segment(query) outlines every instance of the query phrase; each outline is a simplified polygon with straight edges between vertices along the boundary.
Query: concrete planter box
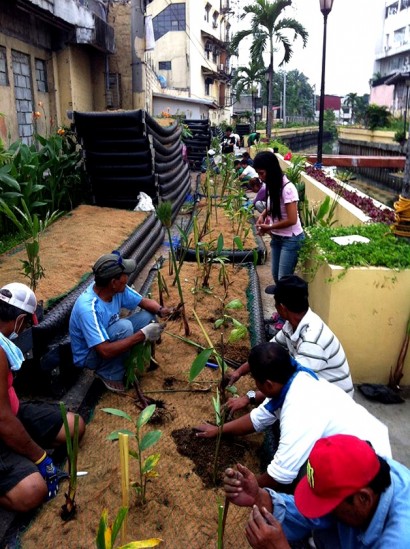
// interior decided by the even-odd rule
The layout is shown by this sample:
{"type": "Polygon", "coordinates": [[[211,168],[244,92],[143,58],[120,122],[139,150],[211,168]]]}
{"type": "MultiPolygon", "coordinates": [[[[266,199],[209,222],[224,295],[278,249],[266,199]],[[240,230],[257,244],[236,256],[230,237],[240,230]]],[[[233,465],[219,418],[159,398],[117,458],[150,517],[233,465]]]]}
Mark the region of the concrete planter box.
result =
{"type": "Polygon", "coordinates": [[[394,141],[395,131],[386,131],[376,130],[372,131],[367,129],[361,128],[341,127],[337,127],[338,135],[339,139],[342,139],[354,141],[362,141],[368,143],[374,143],[393,144],[398,146],[398,143],[394,141]]]}
{"type": "MultiPolygon", "coordinates": [[[[355,225],[359,225],[371,222],[371,218],[365,214],[358,208],[343,198],[340,198],[335,210],[334,221],[334,226],[338,227],[355,225]]],[[[310,176],[302,172],[301,179],[305,184],[305,195],[310,204],[320,204],[324,200],[326,196],[330,196],[331,200],[335,198],[335,193],[330,189],[310,176]]],[[[284,173],[292,163],[284,160],[281,156],[277,155],[281,167],[284,173]]],[[[360,196],[367,196],[356,189],[345,183],[340,182],[345,188],[354,192],[360,196]]],[[[379,207],[387,208],[388,207],[373,199],[374,204],[379,207]]]]}
{"type": "MultiPolygon", "coordinates": [[[[309,283],[310,301],[311,307],[334,331],[342,343],[348,358],[354,382],[388,383],[390,370],[395,367],[404,337],[409,315],[410,270],[397,272],[391,269],[371,267],[367,268],[351,268],[344,273],[343,267],[325,264],[320,267],[313,280],[309,283]]],[[[410,353],[407,354],[402,385],[410,385],[410,353]]]]}
{"type": "MultiPolygon", "coordinates": [[[[390,369],[395,367],[404,337],[410,310],[410,270],[396,271],[387,268],[371,267],[352,268],[345,271],[343,267],[323,263],[309,284],[310,303],[313,310],[330,326],[342,343],[348,358],[354,382],[387,383],[389,379],[390,369]]],[[[338,221],[334,226],[353,226],[372,222],[360,209],[341,198],[336,208],[334,219],[338,221]]],[[[321,203],[326,196],[335,197],[333,191],[306,174],[302,174],[307,198],[311,202],[321,203]]],[[[406,359],[402,384],[410,385],[410,352],[406,359]]],[[[282,169],[286,170],[290,163],[278,156],[282,169]]],[[[381,205],[376,200],[375,205],[381,205]]],[[[354,189],[359,194],[363,194],[354,189]]]]}

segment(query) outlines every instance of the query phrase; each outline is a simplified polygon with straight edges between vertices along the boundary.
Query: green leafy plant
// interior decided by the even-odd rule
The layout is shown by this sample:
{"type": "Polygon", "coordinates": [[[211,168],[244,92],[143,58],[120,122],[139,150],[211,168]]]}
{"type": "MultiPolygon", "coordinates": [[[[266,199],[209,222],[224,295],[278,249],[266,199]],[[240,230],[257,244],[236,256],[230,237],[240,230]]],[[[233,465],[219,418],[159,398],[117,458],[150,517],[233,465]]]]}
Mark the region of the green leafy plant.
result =
{"type": "Polygon", "coordinates": [[[339,198],[338,194],[332,201],[329,196],[326,196],[324,200],[318,205],[312,207],[306,197],[301,208],[301,216],[304,227],[310,227],[318,225],[323,226],[332,226],[338,221],[334,219],[335,211],[339,198]]]}
{"type": "Polygon", "coordinates": [[[64,403],[60,401],[60,409],[63,420],[67,450],[69,473],[69,484],[67,492],[65,495],[65,504],[62,506],[60,515],[63,520],[66,521],[73,519],[76,513],[76,506],[75,499],[77,487],[77,467],[79,444],[79,414],[74,414],[74,422],[73,437],[71,438],[70,430],[67,418],[67,411],[64,403]]]}
{"type": "Polygon", "coordinates": [[[45,276],[45,271],[40,259],[40,236],[42,232],[62,215],[62,212],[55,211],[51,213],[47,212],[45,218],[41,220],[36,214],[31,214],[24,200],[22,200],[23,211],[15,205],[14,209],[18,216],[14,212],[3,199],[0,198],[0,209],[14,224],[18,229],[21,234],[28,235],[31,240],[25,242],[25,247],[27,256],[27,260],[21,260],[23,265],[23,269],[22,273],[30,280],[30,286],[35,292],[39,280],[45,276]]]}
{"type": "Polygon", "coordinates": [[[241,323],[232,316],[225,313],[227,312],[225,311],[236,310],[243,308],[243,303],[238,299],[234,299],[227,304],[223,306],[223,316],[215,321],[214,325],[215,329],[219,329],[222,325],[233,324],[234,327],[230,334],[228,339],[228,343],[232,343],[244,338],[247,333],[247,328],[241,323]]]}
{"type": "MultiPolygon", "coordinates": [[[[146,493],[147,483],[149,480],[158,476],[156,468],[160,458],[160,453],[149,454],[146,458],[143,458],[143,453],[157,443],[162,436],[162,432],[158,430],[149,431],[143,434],[143,428],[149,421],[155,412],[156,408],[156,404],[151,404],[140,413],[135,422],[135,433],[125,429],[115,430],[107,436],[108,440],[118,440],[120,432],[127,434],[136,441],[137,451],[130,450],[129,453],[137,462],[138,466],[138,479],[132,484],[135,488],[139,502],[142,504],[146,504],[146,493]]],[[[121,410],[113,408],[103,408],[102,411],[115,416],[123,418],[132,423],[134,423],[133,419],[125,412],[121,410]]]]}
{"type": "Polygon", "coordinates": [[[229,501],[226,497],[224,506],[219,499],[217,500],[218,514],[218,530],[217,549],[224,549],[224,536],[227,516],[229,508],[229,501]]]}
{"type": "Polygon", "coordinates": [[[183,321],[185,334],[186,336],[190,335],[190,331],[185,309],[183,292],[182,289],[174,246],[171,233],[172,219],[172,203],[169,201],[164,201],[157,206],[156,213],[158,218],[166,230],[168,237],[172,262],[175,274],[175,280],[178,290],[180,302],[177,307],[181,314],[181,317],[183,321]]]}
{"type": "Polygon", "coordinates": [[[402,129],[397,131],[396,131],[393,138],[394,141],[400,143],[398,144],[403,145],[406,141],[406,132],[402,129]]]}
{"type": "MultiPolygon", "coordinates": [[[[120,507],[113,524],[110,526],[108,522],[108,510],[105,508],[102,512],[99,524],[96,540],[96,549],[114,549],[115,542],[121,528],[122,524],[126,517],[128,512],[128,508],[120,507]]],[[[118,548],[119,549],[144,549],[158,546],[163,540],[158,538],[152,538],[147,540],[133,541],[118,548]]]]}
{"type": "Polygon", "coordinates": [[[342,275],[351,267],[386,267],[391,269],[400,270],[410,268],[410,248],[408,243],[396,238],[383,223],[373,223],[368,225],[345,227],[333,227],[315,226],[310,228],[306,231],[307,237],[299,253],[299,261],[302,269],[311,279],[315,275],[321,264],[326,263],[343,267],[344,271],[342,275]],[[342,246],[333,241],[331,237],[359,235],[369,239],[369,243],[355,243],[342,246]]]}
{"type": "Polygon", "coordinates": [[[216,393],[216,397],[212,397],[212,399],[215,415],[216,425],[218,428],[218,434],[216,438],[215,454],[214,458],[213,473],[213,481],[215,485],[217,480],[218,466],[218,459],[222,434],[223,426],[225,421],[226,413],[225,408],[221,405],[221,401],[219,388],[217,388],[216,393]]]}
{"type": "Polygon", "coordinates": [[[337,179],[345,183],[348,183],[353,180],[356,179],[356,175],[354,173],[349,170],[342,170],[338,169],[336,173],[337,179]]]}

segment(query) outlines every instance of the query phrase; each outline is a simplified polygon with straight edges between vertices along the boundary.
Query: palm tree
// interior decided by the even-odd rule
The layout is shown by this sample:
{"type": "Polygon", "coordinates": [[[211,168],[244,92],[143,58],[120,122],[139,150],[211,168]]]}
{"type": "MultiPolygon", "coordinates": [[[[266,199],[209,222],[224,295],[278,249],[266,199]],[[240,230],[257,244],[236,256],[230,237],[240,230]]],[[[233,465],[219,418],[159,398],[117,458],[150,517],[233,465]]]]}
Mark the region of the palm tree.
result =
{"type": "MultiPolygon", "coordinates": [[[[287,35],[286,31],[290,30],[294,32],[294,39],[298,36],[302,37],[304,47],[306,46],[308,34],[304,27],[295,19],[283,17],[279,19],[285,9],[292,5],[292,0],[254,0],[255,4],[244,6],[243,11],[242,18],[249,14],[253,14],[250,29],[240,31],[235,34],[231,43],[231,50],[236,54],[239,45],[242,40],[248,36],[252,36],[253,40],[250,50],[251,58],[256,62],[261,61],[264,51],[268,50],[269,54],[269,82],[271,87],[273,80],[273,54],[279,50],[278,46],[282,46],[284,50],[284,56],[279,66],[288,63],[293,53],[291,42],[287,35]],[[279,45],[275,47],[274,43],[279,45]]],[[[271,134],[272,120],[272,94],[268,89],[268,110],[267,135],[270,139],[271,134]]]]}
{"type": "Polygon", "coordinates": [[[265,68],[258,62],[251,60],[249,66],[241,66],[237,68],[235,75],[232,81],[232,86],[235,91],[235,95],[238,102],[244,91],[245,92],[251,92],[251,100],[254,129],[256,132],[256,117],[255,98],[254,94],[255,90],[255,84],[264,82],[265,76],[265,68]]]}
{"type": "Polygon", "coordinates": [[[355,117],[354,115],[355,113],[355,109],[358,104],[358,100],[359,100],[357,93],[348,93],[343,102],[343,104],[351,109],[351,122],[353,125],[355,117]]]}

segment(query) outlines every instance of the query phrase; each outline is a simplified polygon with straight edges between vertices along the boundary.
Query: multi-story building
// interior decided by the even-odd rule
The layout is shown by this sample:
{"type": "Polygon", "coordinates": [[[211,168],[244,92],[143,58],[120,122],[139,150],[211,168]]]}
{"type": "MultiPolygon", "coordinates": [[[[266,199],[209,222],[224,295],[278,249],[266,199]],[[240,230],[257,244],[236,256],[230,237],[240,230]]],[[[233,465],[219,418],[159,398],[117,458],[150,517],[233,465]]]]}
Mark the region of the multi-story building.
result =
{"type": "Polygon", "coordinates": [[[408,89],[410,85],[410,0],[386,0],[383,11],[380,15],[381,21],[381,30],[376,48],[376,52],[370,102],[387,106],[395,116],[403,115],[408,105],[408,89]]]}
{"type": "Polygon", "coordinates": [[[231,0],[151,0],[147,7],[147,15],[152,17],[155,40],[155,48],[147,54],[147,63],[157,76],[161,86],[161,90],[152,92],[152,111],[155,116],[163,111],[174,113],[184,113],[187,118],[207,118],[216,123],[221,120],[229,118],[231,105],[230,72],[229,54],[227,49],[231,36],[230,16],[232,12],[231,0]]]}
{"type": "Polygon", "coordinates": [[[114,31],[106,22],[106,4],[99,0],[0,0],[0,114],[0,138],[7,143],[20,138],[24,143],[30,144],[35,131],[46,135],[58,127],[70,123],[66,113],[73,110],[101,110],[106,108],[109,83],[107,77],[107,55],[114,51],[114,31]]]}

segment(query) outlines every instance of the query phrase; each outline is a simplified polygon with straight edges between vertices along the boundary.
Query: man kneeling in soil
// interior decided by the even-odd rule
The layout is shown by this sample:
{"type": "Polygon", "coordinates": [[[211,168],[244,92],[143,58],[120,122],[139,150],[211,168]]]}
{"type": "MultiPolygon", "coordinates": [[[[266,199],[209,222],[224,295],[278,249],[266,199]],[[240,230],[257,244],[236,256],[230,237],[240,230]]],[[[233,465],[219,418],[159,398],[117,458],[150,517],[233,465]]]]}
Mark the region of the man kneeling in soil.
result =
{"type": "MultiPolygon", "coordinates": [[[[266,472],[258,477],[259,486],[277,488],[291,492],[294,488],[294,483],[314,444],[319,438],[336,434],[350,434],[370,441],[378,454],[384,457],[391,457],[391,451],[387,427],[361,406],[357,404],[341,389],[324,380],[320,380],[314,372],[298,364],[285,349],[276,343],[266,343],[255,346],[251,351],[248,360],[251,373],[259,390],[267,397],[263,403],[249,413],[222,426],[222,433],[232,435],[245,435],[254,432],[260,432],[280,420],[280,431],[279,446],[266,472]]],[[[218,435],[218,427],[207,424],[202,424],[196,428],[200,432],[196,435],[210,438],[218,435]]]]}
{"type": "Polygon", "coordinates": [[[278,493],[268,488],[260,489],[256,478],[247,468],[239,464],[236,471],[230,468],[225,471],[224,486],[227,498],[235,505],[253,507],[245,531],[247,539],[253,549],[282,549],[290,547],[289,542],[310,538],[312,531],[316,547],[327,549],[350,548],[408,549],[410,545],[410,470],[396,461],[379,457],[368,442],[349,435],[335,435],[317,440],[310,454],[307,464],[307,474],[297,485],[294,496],[278,493]]]}
{"type": "MultiPolygon", "coordinates": [[[[26,512],[39,506],[42,502],[55,496],[58,491],[58,473],[51,458],[47,454],[45,449],[65,444],[65,432],[59,405],[46,403],[20,402],[13,387],[13,371],[19,370],[24,360],[22,352],[11,340],[21,333],[36,311],[37,303],[34,293],[26,285],[19,283],[11,283],[0,289],[0,464],[0,506],[19,512],[26,512]]],[[[71,433],[74,431],[74,415],[68,412],[67,417],[71,433]]],[[[85,429],[84,421],[80,417],[79,434],[81,438],[85,429]]]]}
{"type": "Polygon", "coordinates": [[[117,392],[125,392],[123,380],[125,372],[124,362],[133,346],[144,341],[156,342],[161,335],[162,327],[155,321],[156,315],[167,318],[174,310],[161,306],[154,300],[145,298],[127,285],[128,277],[136,268],[135,259],[123,259],[118,251],[99,257],[93,268],[95,280],[76,301],[71,314],[69,326],[74,362],[77,367],[86,367],[92,369],[110,391],[117,392]],[[120,318],[120,312],[122,308],[133,311],[138,307],[142,309],[125,318],[120,318]]]}
{"type": "MultiPolygon", "coordinates": [[[[273,295],[278,313],[285,321],[283,328],[269,341],[277,343],[284,347],[299,364],[312,370],[320,377],[339,387],[352,397],[354,392],[353,384],[347,359],[343,347],[336,336],[317,314],[310,310],[308,296],[308,285],[304,280],[295,275],[289,275],[281,278],[278,283],[267,287],[265,292],[273,295]]],[[[252,404],[260,404],[265,397],[261,392],[249,391],[245,396],[228,399],[227,406],[232,413],[252,404]]],[[[246,362],[227,376],[229,386],[235,383],[250,371],[249,364],[246,362]]]]}

